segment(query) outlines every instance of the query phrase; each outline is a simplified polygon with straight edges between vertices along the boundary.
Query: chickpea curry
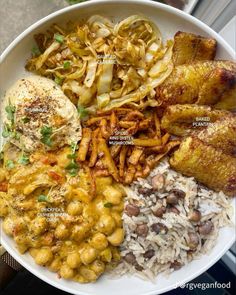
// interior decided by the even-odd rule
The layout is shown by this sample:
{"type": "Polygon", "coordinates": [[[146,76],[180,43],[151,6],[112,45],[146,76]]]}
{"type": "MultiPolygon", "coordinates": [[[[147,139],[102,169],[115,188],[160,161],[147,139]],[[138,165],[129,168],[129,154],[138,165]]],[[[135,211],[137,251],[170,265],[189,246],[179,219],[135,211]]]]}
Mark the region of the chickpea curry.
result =
{"type": "Polygon", "coordinates": [[[118,246],[124,241],[124,231],[122,227],[123,198],[125,193],[121,185],[115,183],[111,177],[98,177],[94,178],[90,169],[86,167],[77,168],[76,175],[66,169],[71,163],[71,151],[69,147],[51,153],[47,152],[36,152],[31,154],[29,158],[25,157],[24,161],[20,150],[14,146],[9,144],[4,148],[2,163],[0,170],[0,216],[4,218],[3,225],[4,231],[14,239],[21,254],[28,251],[38,265],[45,266],[65,279],[71,279],[78,282],[85,283],[95,281],[107,268],[116,264],[120,259],[118,246]]]}

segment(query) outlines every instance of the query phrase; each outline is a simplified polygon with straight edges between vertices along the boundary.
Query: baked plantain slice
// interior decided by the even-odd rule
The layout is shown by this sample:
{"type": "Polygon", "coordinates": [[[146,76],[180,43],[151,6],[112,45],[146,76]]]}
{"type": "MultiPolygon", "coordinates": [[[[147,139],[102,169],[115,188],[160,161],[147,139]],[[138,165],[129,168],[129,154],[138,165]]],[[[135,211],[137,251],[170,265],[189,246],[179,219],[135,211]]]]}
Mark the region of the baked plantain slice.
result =
{"type": "Polygon", "coordinates": [[[198,181],[202,183],[211,189],[218,191],[223,191],[226,195],[230,196],[234,196],[236,193],[236,158],[233,157],[222,152],[222,151],[204,143],[199,139],[195,137],[187,137],[181,144],[179,149],[173,155],[170,160],[170,164],[172,168],[185,175],[193,177],[198,181]]]}
{"type": "Polygon", "coordinates": [[[222,94],[219,101],[214,105],[214,108],[219,109],[224,109],[232,111],[235,111],[236,109],[236,83],[234,86],[222,94]]]}
{"type": "Polygon", "coordinates": [[[207,38],[187,32],[182,32],[180,31],[175,34],[174,38],[173,57],[173,61],[175,65],[187,64],[195,61],[212,60],[215,58],[217,44],[215,39],[211,38],[207,38]]]}
{"type": "Polygon", "coordinates": [[[200,131],[197,135],[198,138],[203,141],[203,142],[222,150],[225,153],[230,154],[234,156],[236,156],[236,115],[231,115],[233,116],[222,116],[222,118],[211,124],[204,130],[200,131]]]}
{"type": "MultiPolygon", "coordinates": [[[[196,103],[202,105],[213,105],[217,103],[222,96],[223,94],[226,98],[228,96],[227,95],[231,89],[236,87],[236,73],[222,68],[216,68],[209,74],[207,78],[207,82],[204,82],[199,92],[199,94],[198,99],[196,103]]],[[[235,104],[236,106],[236,102],[235,100],[235,104]]]]}
{"type": "Polygon", "coordinates": [[[227,99],[227,95],[236,85],[236,63],[229,61],[202,61],[186,65],[180,65],[175,67],[172,73],[160,86],[156,88],[156,98],[161,108],[165,108],[169,105],[178,104],[191,104],[195,103],[202,104],[206,103],[212,105],[217,104],[221,101],[221,107],[225,109],[231,109],[235,108],[231,99],[230,102],[224,103],[227,99]]]}
{"type": "Polygon", "coordinates": [[[172,105],[167,107],[162,118],[161,123],[161,128],[172,135],[183,136],[189,135],[190,133],[198,131],[205,129],[212,124],[222,117],[229,118],[233,116],[231,112],[220,110],[215,110],[208,106],[204,106],[191,104],[186,104],[182,105],[178,104],[176,105],[172,105]]]}

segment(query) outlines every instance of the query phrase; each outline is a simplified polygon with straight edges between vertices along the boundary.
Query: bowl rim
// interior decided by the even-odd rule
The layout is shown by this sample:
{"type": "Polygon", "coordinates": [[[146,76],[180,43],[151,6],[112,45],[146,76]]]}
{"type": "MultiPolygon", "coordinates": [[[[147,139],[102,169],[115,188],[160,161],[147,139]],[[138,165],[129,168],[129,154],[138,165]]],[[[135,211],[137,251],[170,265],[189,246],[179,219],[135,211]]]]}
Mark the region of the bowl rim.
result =
{"type": "MultiPolygon", "coordinates": [[[[15,38],[7,47],[0,56],[0,63],[2,63],[9,53],[30,33],[46,22],[51,20],[56,17],[67,13],[68,12],[82,8],[98,5],[100,6],[104,4],[126,4],[143,5],[155,8],[159,8],[182,19],[194,24],[219,42],[231,57],[233,59],[235,59],[235,51],[231,47],[221,36],[208,26],[201,21],[183,11],[165,4],[164,4],[150,0],[89,0],[91,1],[76,4],[59,10],[48,15],[35,22],[15,38]]],[[[189,275],[175,284],[171,284],[156,291],[147,291],[141,295],[152,295],[161,294],[183,285],[197,277],[207,270],[219,260],[235,242],[235,235],[233,235],[227,244],[225,244],[221,251],[217,253],[213,259],[195,272],[189,275]]],[[[55,281],[43,274],[39,273],[35,266],[27,263],[17,251],[17,250],[11,247],[4,238],[0,234],[0,239],[3,246],[10,254],[15,259],[25,268],[37,277],[49,284],[68,293],[73,294],[74,290],[57,281],[55,281]]],[[[94,294],[82,291],[78,291],[80,295],[94,295],[94,294]]],[[[2,222],[0,220],[0,227],[2,222]]]]}
{"type": "Polygon", "coordinates": [[[96,5],[109,4],[107,3],[114,4],[118,4],[122,3],[127,4],[139,4],[156,7],[159,7],[168,12],[176,14],[178,16],[183,18],[188,21],[192,22],[206,31],[208,34],[217,39],[221,42],[226,50],[231,56],[233,58],[235,58],[235,52],[229,44],[217,33],[207,25],[198,19],[191,15],[183,11],[163,3],[152,1],[154,0],[92,0],[76,4],[63,8],[52,13],[40,19],[31,25],[16,37],[6,48],[2,53],[0,57],[0,61],[1,63],[4,59],[17,44],[28,34],[41,25],[45,22],[50,20],[57,16],[58,16],[81,7],[87,7],[96,5]]]}

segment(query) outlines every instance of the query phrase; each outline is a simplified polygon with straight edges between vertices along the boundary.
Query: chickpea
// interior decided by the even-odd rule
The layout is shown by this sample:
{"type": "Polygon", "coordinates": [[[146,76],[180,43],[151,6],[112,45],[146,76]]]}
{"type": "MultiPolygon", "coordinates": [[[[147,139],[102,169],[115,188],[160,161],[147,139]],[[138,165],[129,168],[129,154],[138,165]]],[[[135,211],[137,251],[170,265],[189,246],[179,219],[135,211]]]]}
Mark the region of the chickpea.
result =
{"type": "Polygon", "coordinates": [[[95,233],[90,243],[95,249],[99,250],[103,250],[108,246],[108,242],[106,236],[102,233],[98,233],[100,232],[96,233],[95,233]]]}
{"type": "Polygon", "coordinates": [[[58,272],[60,269],[62,264],[60,258],[58,257],[54,259],[49,266],[50,271],[54,272],[58,272]]]}
{"type": "Polygon", "coordinates": [[[122,228],[118,228],[112,233],[113,234],[107,237],[109,238],[107,238],[110,243],[114,246],[118,246],[123,242],[124,238],[124,230],[122,228]]]}
{"type": "Polygon", "coordinates": [[[96,183],[97,193],[99,194],[103,193],[104,187],[108,185],[111,185],[112,183],[112,177],[99,177],[97,178],[96,179],[96,183]]]}
{"type": "Polygon", "coordinates": [[[122,197],[125,197],[126,195],[126,193],[123,186],[120,184],[115,183],[114,185],[113,183],[113,187],[121,193],[122,197]]]}
{"type": "Polygon", "coordinates": [[[8,209],[9,211],[7,201],[2,198],[0,198],[0,217],[5,217],[8,213],[8,209]]]}
{"type": "Polygon", "coordinates": [[[66,224],[60,223],[62,224],[59,224],[56,228],[54,233],[55,237],[62,240],[63,239],[67,238],[69,236],[69,232],[65,225],[66,224]]]}
{"type": "Polygon", "coordinates": [[[87,279],[88,282],[95,281],[96,281],[97,277],[97,274],[92,270],[85,266],[81,266],[79,270],[79,273],[86,279],[87,279]]]}
{"type": "Polygon", "coordinates": [[[93,204],[89,204],[86,206],[84,206],[82,215],[83,215],[84,218],[87,219],[95,217],[96,213],[94,211],[94,206],[93,204]]]}
{"type": "Polygon", "coordinates": [[[60,269],[60,272],[59,273],[62,278],[67,279],[71,279],[74,275],[74,270],[67,265],[68,264],[63,264],[60,269]]]}
{"type": "Polygon", "coordinates": [[[19,244],[18,243],[17,248],[20,254],[24,254],[28,249],[28,246],[24,244],[19,244]]]}
{"type": "Polygon", "coordinates": [[[99,231],[108,235],[110,235],[114,230],[116,226],[115,220],[109,215],[107,214],[103,214],[105,215],[101,215],[101,216],[98,223],[98,229],[99,231]]]}
{"type": "Polygon", "coordinates": [[[4,169],[2,168],[0,168],[0,182],[3,182],[6,178],[6,173],[4,169]]]}
{"type": "Polygon", "coordinates": [[[104,262],[103,262],[100,260],[96,260],[91,264],[90,269],[94,271],[98,276],[102,274],[105,270],[105,266],[104,262]]]}
{"type": "Polygon", "coordinates": [[[100,256],[101,260],[105,262],[110,262],[112,258],[112,252],[109,246],[108,248],[107,248],[101,252],[99,256],[100,256]]]}
{"type": "Polygon", "coordinates": [[[91,200],[91,197],[84,189],[80,188],[76,188],[78,189],[74,189],[73,192],[73,200],[75,200],[83,202],[88,204],[91,200]]]}
{"type": "Polygon", "coordinates": [[[31,229],[34,233],[34,234],[38,235],[44,232],[47,228],[47,222],[46,218],[38,216],[39,217],[37,217],[33,220],[31,225],[31,229]]]}
{"type": "Polygon", "coordinates": [[[82,275],[78,274],[77,274],[73,277],[73,281],[75,281],[81,283],[87,283],[87,281],[82,275]]]}
{"type": "Polygon", "coordinates": [[[103,190],[103,195],[104,195],[107,201],[107,202],[111,203],[115,205],[119,205],[121,201],[122,197],[122,193],[118,190],[114,188],[114,187],[110,185],[110,186],[105,187],[104,192],[103,190]]]}
{"type": "Polygon", "coordinates": [[[15,224],[12,218],[8,217],[4,219],[3,224],[3,229],[6,234],[10,236],[13,236],[13,233],[15,224]]]}
{"type": "Polygon", "coordinates": [[[73,216],[81,214],[83,210],[83,206],[82,206],[81,202],[77,201],[72,201],[67,207],[67,212],[69,215],[73,215],[73,216]]]}
{"type": "Polygon", "coordinates": [[[82,263],[86,265],[91,263],[95,260],[97,256],[97,252],[93,247],[89,246],[83,250],[81,254],[81,259],[82,263]]]}
{"type": "Polygon", "coordinates": [[[51,250],[49,249],[51,248],[41,248],[38,252],[35,257],[35,262],[38,264],[43,266],[51,262],[53,258],[53,255],[51,250]]]}
{"type": "Polygon", "coordinates": [[[75,252],[72,253],[71,253],[67,256],[67,260],[66,261],[69,267],[73,269],[79,267],[81,265],[81,261],[79,253],[75,252]]]}
{"type": "Polygon", "coordinates": [[[123,225],[121,214],[120,214],[117,212],[112,212],[111,215],[114,219],[116,223],[117,227],[122,227],[122,223],[123,225]]]}
{"type": "Polygon", "coordinates": [[[117,247],[113,247],[111,248],[112,256],[113,260],[118,262],[119,260],[120,262],[121,257],[119,249],[117,247]]]}
{"type": "Polygon", "coordinates": [[[20,234],[14,237],[14,241],[19,245],[21,245],[28,244],[28,240],[25,234],[20,234]]]}
{"type": "Polygon", "coordinates": [[[112,208],[113,211],[122,212],[123,212],[124,208],[124,203],[122,202],[118,205],[114,205],[112,208]]]}
{"type": "Polygon", "coordinates": [[[35,258],[39,250],[40,249],[34,248],[30,248],[29,251],[30,255],[34,258],[35,258]]]}
{"type": "Polygon", "coordinates": [[[71,234],[72,239],[73,239],[78,242],[81,242],[86,236],[89,231],[89,225],[87,224],[83,224],[83,223],[79,225],[74,225],[74,227],[72,229],[72,236],[71,234]]]}

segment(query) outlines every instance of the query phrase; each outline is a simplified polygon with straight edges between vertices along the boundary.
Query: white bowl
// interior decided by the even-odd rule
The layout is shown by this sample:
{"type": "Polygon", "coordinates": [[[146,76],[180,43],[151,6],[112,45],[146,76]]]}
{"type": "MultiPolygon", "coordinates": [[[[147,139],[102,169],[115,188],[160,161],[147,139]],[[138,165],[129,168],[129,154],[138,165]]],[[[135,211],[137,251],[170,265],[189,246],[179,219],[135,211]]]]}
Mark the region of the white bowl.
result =
{"type": "MultiPolygon", "coordinates": [[[[164,39],[172,38],[178,30],[187,31],[215,38],[218,44],[217,55],[216,59],[233,59],[235,53],[230,47],[220,36],[207,26],[195,18],[171,7],[154,2],[139,0],[124,0],[122,1],[110,0],[108,1],[91,1],[81,4],[69,7],[56,12],[44,18],[33,25],[16,38],[4,52],[1,57],[2,64],[0,69],[1,85],[1,90],[0,97],[2,97],[7,88],[18,79],[30,74],[24,70],[25,61],[29,57],[33,42],[33,35],[46,29],[53,23],[58,23],[70,20],[82,19],[95,14],[101,14],[116,20],[121,19],[133,14],[144,14],[155,22],[159,27],[163,35],[164,39]]],[[[159,294],[175,288],[195,278],[205,271],[221,258],[226,251],[230,248],[235,239],[235,232],[234,228],[225,228],[221,230],[214,249],[207,255],[203,256],[198,260],[196,260],[167,277],[161,275],[157,277],[155,284],[137,279],[139,278],[125,276],[116,280],[112,280],[105,275],[100,278],[96,283],[86,284],[81,284],[60,279],[53,273],[42,267],[36,265],[29,254],[20,255],[15,248],[15,244],[12,239],[7,236],[2,232],[1,243],[14,258],[27,269],[35,275],[46,282],[60,289],[73,294],[88,295],[88,294],[95,295],[144,295],[159,294]]]]}

